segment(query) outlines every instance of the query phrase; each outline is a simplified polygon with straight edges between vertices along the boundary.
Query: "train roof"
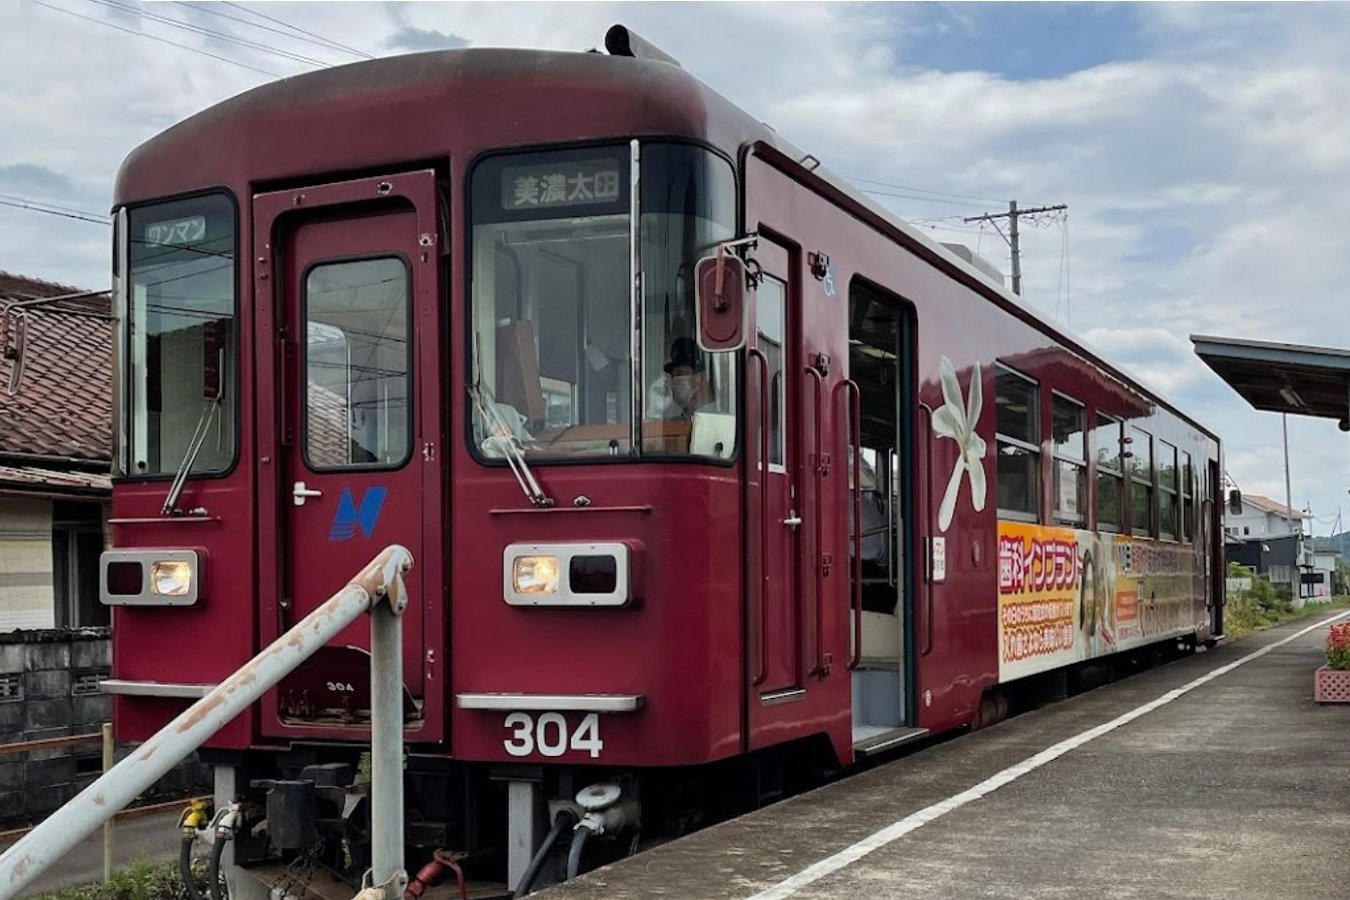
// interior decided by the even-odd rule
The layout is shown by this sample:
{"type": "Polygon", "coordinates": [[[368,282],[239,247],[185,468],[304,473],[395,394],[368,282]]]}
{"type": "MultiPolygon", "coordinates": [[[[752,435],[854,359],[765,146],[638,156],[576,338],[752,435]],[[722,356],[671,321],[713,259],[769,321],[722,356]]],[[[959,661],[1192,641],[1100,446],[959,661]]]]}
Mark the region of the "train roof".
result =
{"type": "MultiPolygon", "coordinates": [[[[381,103],[451,102],[467,88],[500,91],[516,86],[546,82],[573,90],[600,92],[617,103],[626,98],[636,120],[632,133],[701,136],[731,152],[747,143],[763,144],[798,164],[808,181],[814,180],[846,199],[876,227],[885,229],[1011,313],[1029,322],[1130,388],[1138,391],[1217,441],[1217,434],[1048,316],[1037,311],[982,271],[866,195],[863,191],[683,69],[676,61],[621,26],[613,27],[606,39],[612,51],[617,45],[609,39],[619,30],[632,39],[616,42],[620,53],[474,48],[422,52],[353,63],[272,81],[219,103],[180,122],[133,150],[118,173],[116,193],[119,203],[127,202],[128,186],[166,154],[234,132],[239,123],[260,119],[278,121],[297,108],[368,108],[381,103]]],[[[612,132],[577,137],[613,138],[612,132]]]]}

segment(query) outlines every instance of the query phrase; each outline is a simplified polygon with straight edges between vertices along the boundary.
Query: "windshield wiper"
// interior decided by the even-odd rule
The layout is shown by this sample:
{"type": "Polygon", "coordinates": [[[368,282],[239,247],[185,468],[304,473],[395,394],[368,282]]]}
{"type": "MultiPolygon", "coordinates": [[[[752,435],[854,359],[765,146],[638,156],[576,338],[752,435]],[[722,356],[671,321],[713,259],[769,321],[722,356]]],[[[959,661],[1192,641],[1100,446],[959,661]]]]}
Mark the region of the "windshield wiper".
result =
{"type": "Polygon", "coordinates": [[[179,514],[176,505],[192,467],[209,432],[211,423],[221,404],[220,393],[208,399],[186,451],[173,479],[161,510],[161,515],[167,516],[179,514]]]}
{"type": "Polygon", "coordinates": [[[506,460],[523,492],[532,505],[538,507],[551,507],[555,503],[544,491],[529,467],[523,446],[511,427],[502,416],[489,396],[485,399],[486,392],[481,385],[475,383],[468,389],[488,433],[485,437],[484,444],[496,448],[506,460]]]}

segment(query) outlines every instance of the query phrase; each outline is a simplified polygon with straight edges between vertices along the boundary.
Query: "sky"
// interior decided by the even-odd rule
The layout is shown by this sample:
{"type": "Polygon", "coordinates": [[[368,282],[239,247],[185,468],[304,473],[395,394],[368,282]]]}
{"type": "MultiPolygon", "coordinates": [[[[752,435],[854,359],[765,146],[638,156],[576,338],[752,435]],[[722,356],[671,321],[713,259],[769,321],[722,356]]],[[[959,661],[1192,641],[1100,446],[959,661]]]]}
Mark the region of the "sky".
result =
{"type": "MultiPolygon", "coordinates": [[[[268,80],[371,56],[466,46],[517,46],[580,51],[602,45],[606,27],[621,21],[658,44],[704,81],[939,240],[965,242],[1008,272],[1007,246],[996,232],[961,219],[1018,205],[1068,204],[1068,214],[1023,224],[1024,301],[1055,318],[1217,432],[1225,440],[1226,472],[1243,492],[1285,498],[1280,416],[1253,411],[1194,356],[1187,336],[1197,333],[1350,347],[1345,308],[1350,262],[1340,230],[1350,221],[1350,54],[1350,4],[776,4],[140,3],[135,0],[12,0],[0,4],[0,268],[90,288],[108,285],[109,231],[107,225],[1,205],[32,200],[80,215],[107,213],[116,168],[134,146],[195,111],[268,80]]],[[[1312,508],[1315,534],[1329,534],[1341,509],[1350,529],[1350,440],[1329,420],[1289,418],[1294,505],[1312,508]]]]}

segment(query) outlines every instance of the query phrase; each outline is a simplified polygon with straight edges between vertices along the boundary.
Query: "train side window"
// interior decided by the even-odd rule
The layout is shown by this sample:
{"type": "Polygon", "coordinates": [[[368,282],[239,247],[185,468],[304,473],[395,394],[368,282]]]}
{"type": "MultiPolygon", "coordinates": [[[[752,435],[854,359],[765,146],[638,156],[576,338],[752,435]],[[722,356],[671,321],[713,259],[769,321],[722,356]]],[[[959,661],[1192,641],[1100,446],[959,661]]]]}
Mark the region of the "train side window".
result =
{"type": "Polygon", "coordinates": [[[1084,406],[1071,398],[1056,393],[1052,395],[1052,428],[1054,447],[1054,518],[1057,523],[1080,525],[1086,522],[1087,469],[1086,462],[1086,416],[1084,406]]]}
{"type": "Polygon", "coordinates": [[[1182,516],[1181,527],[1181,536],[1184,541],[1189,542],[1193,539],[1195,476],[1191,453],[1182,451],[1181,456],[1181,512],[1182,516]]]}
{"type": "Polygon", "coordinates": [[[1178,513],[1178,488],[1177,447],[1159,439],[1156,454],[1157,480],[1158,524],[1159,535],[1165,539],[1175,540],[1179,532],[1177,525],[1178,513]]]}
{"type": "Polygon", "coordinates": [[[398,257],[329,262],[315,266],[305,275],[303,319],[306,379],[304,449],[307,462],[315,470],[399,466],[407,459],[410,442],[410,353],[408,304],[410,276],[405,262],[398,257]]]}
{"type": "Polygon", "coordinates": [[[1150,535],[1154,533],[1152,518],[1154,489],[1153,480],[1152,436],[1140,429],[1133,427],[1130,444],[1131,464],[1131,533],[1138,535],[1150,535]]]}
{"type": "Polygon", "coordinates": [[[1001,365],[996,365],[996,399],[997,491],[999,514],[1009,518],[1035,521],[1039,517],[1040,481],[1040,424],[1038,386],[1036,382],[1001,365]]]}
{"type": "Polygon", "coordinates": [[[1096,528],[1104,531],[1119,532],[1123,525],[1122,502],[1124,475],[1121,456],[1122,422],[1098,411],[1094,436],[1096,468],[1096,528]]]}
{"type": "Polygon", "coordinates": [[[769,428],[770,436],[769,461],[771,466],[784,466],[786,403],[783,376],[783,350],[786,333],[786,284],[766,274],[756,292],[756,317],[757,345],[768,361],[769,391],[769,428]]]}

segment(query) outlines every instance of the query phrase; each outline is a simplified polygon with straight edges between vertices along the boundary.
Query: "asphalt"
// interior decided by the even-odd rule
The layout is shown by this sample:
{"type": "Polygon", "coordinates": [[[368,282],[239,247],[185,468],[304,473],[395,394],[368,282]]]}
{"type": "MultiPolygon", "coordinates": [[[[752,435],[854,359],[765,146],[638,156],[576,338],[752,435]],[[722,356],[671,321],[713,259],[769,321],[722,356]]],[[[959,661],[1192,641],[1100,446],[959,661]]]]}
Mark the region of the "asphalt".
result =
{"type": "MultiPolygon", "coordinates": [[[[180,837],[177,828],[180,810],[174,810],[117,821],[114,834],[114,868],[122,868],[137,860],[148,860],[159,864],[178,859],[180,837]]],[[[62,860],[36,880],[21,897],[30,897],[59,889],[101,881],[103,869],[103,833],[101,827],[79,844],[62,860]]],[[[0,852],[9,847],[13,842],[0,842],[0,852]]]]}
{"type": "Polygon", "coordinates": [[[1312,700],[1313,672],[1323,661],[1325,626],[1265,653],[961,805],[942,804],[1036,754],[1112,720],[1329,617],[1325,615],[1287,625],[1190,657],[943,743],[757,812],[666,844],[539,894],[545,898],[745,898],[770,889],[777,898],[1056,898],[1270,898],[1274,900],[1345,900],[1350,897],[1350,705],[1318,705],[1312,700]],[[920,811],[923,823],[886,843],[874,835],[920,811]]]}

